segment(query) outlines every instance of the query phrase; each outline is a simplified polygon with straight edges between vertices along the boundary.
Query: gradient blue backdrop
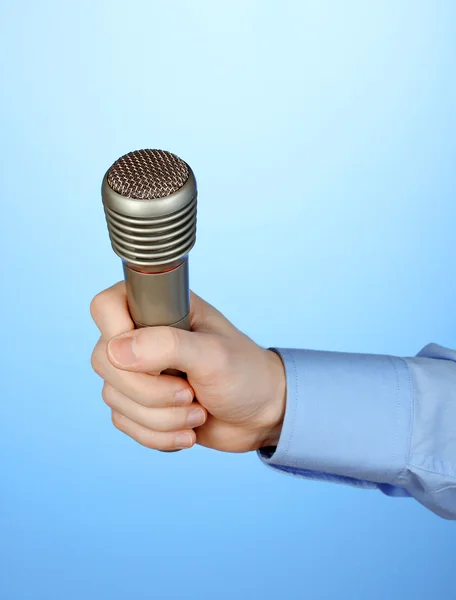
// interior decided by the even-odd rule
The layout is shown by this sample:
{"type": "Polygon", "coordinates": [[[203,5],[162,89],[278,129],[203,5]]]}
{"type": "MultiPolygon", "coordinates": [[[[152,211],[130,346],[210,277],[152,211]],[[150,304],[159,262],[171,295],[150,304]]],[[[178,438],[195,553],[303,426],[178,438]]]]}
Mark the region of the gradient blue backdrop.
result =
{"type": "Polygon", "coordinates": [[[410,500],[390,500],[379,493],[298,480],[267,470],[254,455],[225,455],[201,448],[171,456],[146,450],[115,430],[100,396],[101,382],[90,369],[89,358],[98,335],[87,310],[93,295],[122,277],[120,263],[110,249],[99,194],[102,176],[113,160],[127,151],[148,146],[169,149],[190,162],[198,178],[200,192],[198,241],[191,257],[191,286],[262,345],[413,355],[428,341],[456,347],[455,301],[456,4],[452,1],[229,1],[2,1],[0,9],[1,145],[0,149],[1,193],[2,307],[0,453],[0,596],[2,600],[285,598],[336,599],[454,598],[455,528],[410,500]]]}

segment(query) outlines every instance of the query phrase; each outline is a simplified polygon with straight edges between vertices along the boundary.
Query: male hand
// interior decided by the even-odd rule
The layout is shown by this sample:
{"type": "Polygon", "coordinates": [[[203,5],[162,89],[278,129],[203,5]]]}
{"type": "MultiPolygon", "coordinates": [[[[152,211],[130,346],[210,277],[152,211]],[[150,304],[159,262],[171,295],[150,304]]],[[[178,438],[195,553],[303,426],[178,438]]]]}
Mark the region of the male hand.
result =
{"type": "Polygon", "coordinates": [[[96,295],[91,304],[91,314],[101,333],[101,337],[92,353],[92,366],[104,381],[102,396],[105,402],[112,410],[112,420],[115,426],[144,446],[161,450],[172,450],[192,447],[196,443],[219,450],[231,452],[243,452],[277,444],[284,416],[286,388],[284,367],[279,356],[274,352],[260,347],[237,329],[218,311],[192,292],[191,294],[191,332],[169,327],[155,327],[135,329],[128,310],[124,281],[96,295]],[[169,367],[187,373],[187,380],[160,373],[169,367]]]}

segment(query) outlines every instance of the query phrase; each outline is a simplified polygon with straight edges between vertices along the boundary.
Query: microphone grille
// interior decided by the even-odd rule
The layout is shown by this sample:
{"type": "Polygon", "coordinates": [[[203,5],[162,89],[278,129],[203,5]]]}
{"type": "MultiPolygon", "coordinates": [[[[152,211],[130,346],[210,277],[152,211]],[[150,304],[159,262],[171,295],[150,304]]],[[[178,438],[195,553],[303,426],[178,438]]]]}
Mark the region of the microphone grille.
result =
{"type": "Polygon", "coordinates": [[[144,149],[131,152],[121,157],[112,165],[107,174],[107,183],[112,190],[120,195],[128,198],[148,200],[163,198],[179,191],[189,178],[189,166],[177,156],[167,151],[159,150],[144,149]]]}

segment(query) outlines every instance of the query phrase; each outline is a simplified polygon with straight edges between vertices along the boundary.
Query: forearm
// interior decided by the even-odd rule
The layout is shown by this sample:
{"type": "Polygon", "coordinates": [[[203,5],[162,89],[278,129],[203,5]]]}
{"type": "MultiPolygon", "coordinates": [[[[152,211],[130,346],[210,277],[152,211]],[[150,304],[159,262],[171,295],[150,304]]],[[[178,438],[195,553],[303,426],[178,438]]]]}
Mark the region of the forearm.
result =
{"type": "Polygon", "coordinates": [[[303,477],[349,484],[361,487],[375,487],[390,495],[410,495],[444,518],[456,518],[456,392],[456,353],[436,346],[427,346],[417,358],[403,359],[398,357],[291,350],[277,350],[285,366],[287,382],[287,405],[283,427],[277,448],[260,451],[261,458],[271,467],[303,477]]]}

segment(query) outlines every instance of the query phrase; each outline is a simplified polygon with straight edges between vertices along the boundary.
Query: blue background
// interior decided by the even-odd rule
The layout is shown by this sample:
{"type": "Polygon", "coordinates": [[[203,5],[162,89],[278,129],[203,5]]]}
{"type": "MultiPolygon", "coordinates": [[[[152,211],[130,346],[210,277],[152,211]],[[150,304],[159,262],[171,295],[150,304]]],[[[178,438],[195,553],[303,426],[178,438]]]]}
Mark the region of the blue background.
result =
{"type": "Polygon", "coordinates": [[[88,315],[91,296],[121,278],[121,264],[110,248],[99,196],[102,174],[119,155],[136,148],[157,147],[173,151],[192,164],[200,186],[198,242],[191,255],[191,286],[262,345],[412,355],[430,341],[455,348],[455,286],[456,6],[453,1],[229,1],[3,1],[0,8],[1,248],[3,254],[0,449],[0,596],[2,600],[283,598],[292,599],[454,598],[455,529],[452,523],[441,520],[410,499],[389,499],[380,493],[294,479],[266,469],[255,455],[228,455],[200,448],[171,455],[148,451],[114,429],[100,395],[101,382],[90,368],[90,355],[98,334],[88,315]]]}

